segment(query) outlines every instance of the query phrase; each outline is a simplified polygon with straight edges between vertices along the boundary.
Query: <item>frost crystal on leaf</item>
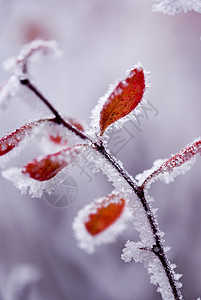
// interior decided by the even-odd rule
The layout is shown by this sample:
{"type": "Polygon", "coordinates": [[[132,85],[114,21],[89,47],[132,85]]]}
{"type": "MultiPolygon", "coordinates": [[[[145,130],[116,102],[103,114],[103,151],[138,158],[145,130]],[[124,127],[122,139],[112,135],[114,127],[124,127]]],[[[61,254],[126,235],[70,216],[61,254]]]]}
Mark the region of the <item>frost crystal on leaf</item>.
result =
{"type": "Polygon", "coordinates": [[[35,122],[28,123],[11,133],[7,133],[4,137],[0,139],[0,156],[4,155],[11,151],[11,150],[19,145],[25,138],[30,137],[31,132],[32,134],[33,129],[40,125],[40,124],[44,122],[48,122],[48,119],[44,119],[44,120],[35,121],[35,122]]]}
{"type": "Polygon", "coordinates": [[[0,167],[4,167],[4,166],[8,161],[19,153],[26,145],[28,140],[35,138],[36,136],[40,136],[41,131],[46,124],[51,123],[52,119],[42,119],[40,120],[28,123],[11,133],[7,133],[5,136],[0,139],[0,167]]]}
{"type": "Polygon", "coordinates": [[[136,179],[140,181],[137,183],[143,187],[150,187],[151,183],[158,179],[166,183],[169,183],[173,181],[176,176],[183,174],[190,170],[191,166],[195,163],[196,156],[197,154],[201,154],[201,139],[197,138],[194,142],[190,144],[185,147],[178,153],[173,155],[170,159],[164,160],[156,160],[152,168],[143,172],[143,173],[136,176],[136,179]]]}
{"type": "Polygon", "coordinates": [[[134,109],[136,114],[140,112],[140,104],[142,105],[146,103],[146,91],[149,86],[149,72],[144,71],[140,63],[139,63],[130,70],[126,72],[126,76],[115,84],[110,86],[108,91],[105,96],[101,98],[96,106],[92,112],[91,121],[91,128],[92,126],[91,135],[102,135],[109,126],[113,124],[118,128],[122,126],[124,122],[135,117],[134,114],[134,109]]]}
{"type": "Polygon", "coordinates": [[[39,181],[44,181],[48,180],[52,178],[60,171],[65,167],[72,163],[76,158],[78,154],[80,154],[82,147],[81,145],[74,145],[74,146],[64,149],[56,153],[48,155],[44,157],[34,159],[25,166],[23,167],[22,172],[22,173],[27,174],[32,178],[39,181]]]}
{"type": "Polygon", "coordinates": [[[176,14],[174,13],[179,13],[182,11],[187,12],[193,10],[199,13],[201,13],[201,1],[199,0],[154,0],[155,4],[154,2],[152,9],[154,10],[152,11],[166,13],[172,15],[176,14]]]}
{"type": "Polygon", "coordinates": [[[73,226],[76,239],[77,237],[79,247],[83,249],[88,253],[93,253],[96,245],[97,246],[101,244],[108,243],[115,241],[116,237],[126,228],[126,222],[130,219],[130,215],[127,208],[126,209],[125,201],[121,194],[114,192],[106,197],[100,198],[88,205],[83,208],[78,214],[74,221],[73,226]]]}
{"type": "Polygon", "coordinates": [[[49,155],[44,158],[35,159],[22,169],[18,168],[11,168],[2,172],[2,175],[7,179],[13,182],[16,187],[20,189],[22,193],[26,193],[27,190],[29,190],[29,194],[33,197],[41,198],[43,191],[47,191],[50,195],[55,186],[63,182],[64,176],[70,168],[74,166],[75,162],[79,159],[79,156],[83,148],[83,145],[75,145],[74,147],[63,150],[55,154],[50,155],[49,155]],[[54,160],[54,155],[56,156],[54,160]]]}

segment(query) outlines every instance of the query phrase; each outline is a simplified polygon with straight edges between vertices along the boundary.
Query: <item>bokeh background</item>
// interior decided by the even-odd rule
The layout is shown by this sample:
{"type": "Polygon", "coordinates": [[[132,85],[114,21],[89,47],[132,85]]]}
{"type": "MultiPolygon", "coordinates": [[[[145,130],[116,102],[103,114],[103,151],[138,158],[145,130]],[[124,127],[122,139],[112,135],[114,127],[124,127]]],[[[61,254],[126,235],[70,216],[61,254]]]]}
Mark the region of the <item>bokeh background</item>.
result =
{"type": "MultiPolygon", "coordinates": [[[[35,38],[52,38],[58,41],[65,55],[58,60],[46,61],[32,70],[35,82],[45,94],[63,114],[81,119],[88,123],[91,110],[107,90],[109,84],[114,82],[136,63],[140,60],[145,69],[151,71],[151,86],[148,99],[155,109],[149,109],[147,118],[142,118],[139,127],[129,124],[120,133],[120,137],[129,142],[120,149],[120,141],[116,146],[119,150],[115,154],[123,161],[125,167],[133,176],[152,166],[154,160],[168,157],[201,135],[201,103],[200,99],[201,91],[201,15],[194,12],[169,16],[152,12],[152,2],[148,0],[135,1],[129,0],[33,0],[0,0],[0,61],[17,54],[24,43],[28,42],[35,38]],[[132,133],[132,138],[128,139],[128,132],[132,133]]],[[[79,209],[96,198],[104,195],[112,190],[112,186],[103,175],[99,174],[92,179],[90,170],[75,168],[71,175],[76,182],[78,189],[76,199],[69,205],[63,208],[56,208],[42,199],[35,199],[27,195],[23,195],[10,183],[0,176],[0,286],[2,299],[73,300],[87,299],[126,300],[158,300],[160,296],[149,282],[149,278],[143,266],[133,262],[126,264],[119,258],[126,239],[138,241],[138,235],[132,227],[117,239],[116,243],[100,246],[93,255],[88,255],[78,248],[72,232],[72,222],[79,209]]],[[[170,260],[178,265],[176,271],[183,274],[182,282],[185,299],[196,299],[201,293],[201,189],[200,185],[201,171],[201,161],[199,157],[195,166],[185,176],[177,177],[174,183],[167,185],[158,182],[152,186],[150,193],[155,199],[154,207],[159,207],[158,218],[161,230],[165,232],[166,245],[173,248],[168,254],[170,260]]],[[[7,131],[13,130],[31,119],[47,114],[48,111],[28,109],[29,97],[22,102],[13,102],[9,108],[0,114],[0,133],[2,137],[7,131]]],[[[29,157],[25,149],[23,154],[9,164],[20,166],[29,157]]],[[[7,79],[9,75],[0,68],[0,81],[7,79]]],[[[111,143],[111,147],[115,152],[115,145],[111,143]]]]}

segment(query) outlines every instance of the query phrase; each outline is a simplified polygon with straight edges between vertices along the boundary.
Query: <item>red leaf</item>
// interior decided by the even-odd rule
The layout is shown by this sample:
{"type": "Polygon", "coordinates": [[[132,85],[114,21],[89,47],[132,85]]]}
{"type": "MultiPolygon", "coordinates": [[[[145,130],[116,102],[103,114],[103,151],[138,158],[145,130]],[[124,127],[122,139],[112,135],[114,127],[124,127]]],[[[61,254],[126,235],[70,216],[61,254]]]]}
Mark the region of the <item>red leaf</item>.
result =
{"type": "Polygon", "coordinates": [[[145,79],[143,69],[140,67],[131,70],[128,76],[124,80],[120,81],[109,96],[104,105],[100,114],[100,130],[102,135],[108,126],[127,115],[133,110],[135,109],[142,99],[144,93],[145,87],[145,79]]]}
{"type": "Polygon", "coordinates": [[[118,202],[112,202],[116,196],[117,195],[111,195],[107,197],[100,203],[96,204],[95,203],[96,213],[92,213],[89,215],[89,219],[85,224],[85,226],[87,230],[90,234],[94,236],[100,233],[106,229],[111,225],[119,218],[122,213],[125,206],[125,200],[121,197],[118,202]]]}
{"type": "Polygon", "coordinates": [[[27,174],[32,178],[39,181],[44,181],[48,180],[52,178],[60,171],[65,167],[71,163],[73,162],[76,157],[76,155],[80,153],[80,148],[76,147],[79,145],[75,145],[75,146],[65,149],[53,154],[48,155],[44,157],[36,159],[34,159],[29,163],[25,166],[23,167],[22,172],[22,173],[27,174]]]}
{"type": "Polygon", "coordinates": [[[42,122],[46,122],[47,120],[43,119],[45,120],[41,120],[34,122],[26,124],[20,128],[15,130],[14,132],[6,134],[3,138],[0,139],[0,156],[1,156],[7,153],[15,147],[19,145],[20,142],[24,140],[25,136],[26,137],[32,132],[33,128],[37,127],[42,122]]]}
{"type": "Polygon", "coordinates": [[[171,155],[173,156],[169,159],[165,161],[155,170],[145,179],[141,186],[144,188],[145,185],[151,180],[159,175],[168,172],[166,173],[170,173],[173,172],[174,168],[179,167],[188,161],[192,159],[195,155],[199,153],[201,154],[201,139],[199,139],[194,142],[190,144],[185,147],[179,152],[177,154],[171,155]]]}

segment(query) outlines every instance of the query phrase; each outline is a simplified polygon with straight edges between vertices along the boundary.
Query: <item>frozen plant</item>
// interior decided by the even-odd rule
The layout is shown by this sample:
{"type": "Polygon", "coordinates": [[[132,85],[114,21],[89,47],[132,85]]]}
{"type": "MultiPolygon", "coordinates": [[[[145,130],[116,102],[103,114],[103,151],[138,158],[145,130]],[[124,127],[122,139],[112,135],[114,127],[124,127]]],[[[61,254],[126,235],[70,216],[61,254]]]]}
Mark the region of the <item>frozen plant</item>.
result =
{"type": "Polygon", "coordinates": [[[49,108],[53,116],[31,122],[8,134],[0,139],[0,158],[2,166],[25,146],[30,139],[45,138],[50,150],[42,156],[34,159],[21,168],[13,168],[3,171],[2,175],[12,181],[23,193],[28,190],[32,197],[41,197],[44,190],[51,193],[55,185],[61,183],[65,175],[74,164],[85,157],[93,166],[93,172],[102,171],[113,184],[114,190],[107,196],[100,198],[84,207],[78,214],[73,224],[73,228],[80,247],[90,254],[94,251],[95,247],[103,243],[113,242],[118,234],[125,230],[129,222],[134,224],[135,229],[139,232],[140,238],[139,242],[127,241],[123,250],[122,259],[126,262],[134,261],[143,263],[150,275],[150,281],[157,286],[157,291],[161,293],[162,299],[167,300],[175,299],[176,300],[183,299],[180,289],[182,285],[179,281],[181,275],[174,272],[175,265],[170,263],[165,253],[170,249],[164,246],[164,235],[159,229],[156,217],[156,210],[151,208],[152,199],[148,194],[148,189],[153,182],[159,179],[167,183],[171,182],[177,175],[183,174],[190,169],[191,165],[195,162],[196,155],[201,153],[201,139],[199,138],[168,159],[156,161],[151,169],[133,178],[125,170],[121,162],[112,156],[107,146],[108,136],[108,131],[121,126],[128,120],[134,118],[136,114],[141,112],[141,108],[146,102],[146,93],[149,86],[149,73],[145,72],[140,62],[126,73],[125,77],[109,88],[108,92],[98,103],[92,113],[91,126],[87,131],[82,123],[72,118],[63,117],[35,86],[30,78],[29,69],[31,64],[43,56],[51,55],[56,56],[60,53],[57,44],[53,41],[34,41],[23,48],[19,56],[7,61],[6,66],[13,71],[11,78],[1,87],[0,100],[2,108],[7,106],[7,102],[13,99],[22,98],[25,92],[27,97],[33,94],[49,108]]]}

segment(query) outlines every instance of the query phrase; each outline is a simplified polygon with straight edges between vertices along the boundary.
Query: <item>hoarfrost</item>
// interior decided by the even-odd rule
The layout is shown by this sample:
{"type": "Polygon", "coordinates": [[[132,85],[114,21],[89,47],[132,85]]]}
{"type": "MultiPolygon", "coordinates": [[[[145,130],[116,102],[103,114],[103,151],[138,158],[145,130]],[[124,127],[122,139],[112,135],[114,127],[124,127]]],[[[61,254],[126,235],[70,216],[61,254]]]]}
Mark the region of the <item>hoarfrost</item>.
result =
{"type": "Polygon", "coordinates": [[[49,123],[47,118],[42,120],[36,121],[26,124],[20,128],[11,133],[6,134],[0,141],[0,151],[4,152],[4,148],[6,151],[6,147],[8,147],[14,145],[14,146],[11,150],[6,153],[1,155],[0,158],[0,167],[4,167],[7,162],[11,159],[17,156],[26,146],[29,143],[34,139],[38,139],[38,141],[40,137],[43,132],[43,128],[46,128],[47,124],[49,123]]]}
{"type": "Polygon", "coordinates": [[[35,40],[25,45],[21,50],[20,54],[15,58],[13,57],[8,59],[4,61],[3,65],[5,70],[14,72],[15,74],[23,77],[23,73],[27,73],[27,63],[30,62],[41,62],[42,58],[45,56],[47,56],[51,58],[55,58],[61,56],[61,50],[60,50],[56,41],[52,40],[47,41],[43,40],[35,40]]]}
{"type": "Polygon", "coordinates": [[[170,15],[174,15],[175,13],[179,13],[183,11],[186,13],[187,12],[193,10],[199,13],[201,13],[201,1],[199,0],[154,0],[155,3],[153,4],[152,9],[155,12],[160,12],[170,14],[170,15]]]}
{"type": "Polygon", "coordinates": [[[183,275],[184,274],[179,274],[175,273],[174,276],[175,280],[178,281],[183,275]]]}
{"type": "MultiPolygon", "coordinates": [[[[127,241],[123,250],[123,255],[122,253],[121,257],[125,262],[129,262],[133,259],[136,262],[140,262],[144,264],[148,271],[148,274],[150,274],[150,282],[155,285],[158,285],[157,291],[161,293],[162,297],[162,299],[167,300],[173,300],[175,299],[173,294],[167,277],[165,273],[165,271],[160,261],[159,260],[152,251],[151,248],[147,247],[146,243],[140,242],[135,242],[127,241]]],[[[173,269],[171,269],[171,271],[175,278],[175,280],[179,279],[181,276],[174,273],[173,269]]],[[[181,287],[181,283],[177,282],[178,287],[181,287]]],[[[182,299],[181,295],[179,299],[182,299]]]]}
{"type": "Polygon", "coordinates": [[[35,266],[30,264],[21,264],[23,265],[18,265],[12,269],[6,288],[6,291],[4,295],[4,299],[7,300],[25,300],[29,299],[33,288],[35,284],[39,281],[41,277],[41,273],[38,267],[35,266]]]}
{"type": "MultiPolygon", "coordinates": [[[[91,151],[91,156],[88,157],[95,166],[94,172],[98,172],[100,169],[106,175],[108,179],[114,186],[117,193],[121,193],[128,201],[128,208],[132,215],[132,220],[135,228],[140,234],[141,239],[146,245],[151,247],[154,243],[153,235],[148,221],[144,211],[144,209],[139,199],[130,186],[114,167],[111,163],[106,160],[103,156],[94,149],[90,149],[87,151],[91,151]]],[[[123,164],[114,158],[112,158],[115,165],[119,165],[120,168],[123,168],[123,164]]],[[[135,183],[136,183],[135,179],[127,173],[124,173],[135,183]]],[[[109,152],[108,148],[107,150],[108,154],[109,152]]]]}
{"type": "Polygon", "coordinates": [[[197,138],[193,143],[189,144],[185,147],[178,153],[173,155],[170,159],[156,160],[154,163],[152,168],[143,172],[144,173],[136,175],[136,180],[138,180],[138,184],[145,188],[145,185],[148,189],[150,187],[151,183],[159,179],[163,182],[167,183],[167,184],[173,181],[174,181],[175,177],[182,174],[182,175],[189,171],[194,164],[196,160],[196,156],[197,154],[201,154],[201,139],[197,138]]]}
{"type": "Polygon", "coordinates": [[[44,191],[48,192],[50,195],[54,189],[55,186],[58,185],[63,182],[64,177],[64,173],[65,175],[67,171],[66,169],[68,168],[65,168],[61,171],[53,178],[49,180],[43,182],[35,180],[31,178],[27,175],[22,173],[22,169],[18,168],[11,168],[2,172],[3,177],[11,181],[12,181],[15,186],[16,187],[21,190],[22,194],[24,194],[28,191],[31,197],[36,198],[41,198],[44,191]]]}
{"type": "MultiPolygon", "coordinates": [[[[129,74],[131,70],[128,70],[125,77],[122,79],[117,81],[114,85],[110,85],[108,90],[106,94],[102,97],[99,100],[97,104],[93,110],[92,109],[91,120],[90,124],[91,126],[91,130],[90,128],[89,133],[93,138],[97,138],[97,136],[100,136],[100,127],[99,123],[100,119],[100,113],[104,105],[108,98],[115,89],[120,82],[125,80],[129,74]]],[[[147,94],[149,90],[150,86],[150,72],[143,70],[144,71],[145,79],[145,92],[141,101],[133,111],[124,117],[122,118],[110,125],[107,131],[107,133],[109,129],[116,128],[118,129],[122,127],[125,122],[131,120],[135,119],[137,115],[142,113],[141,109],[143,105],[147,104],[147,94]]],[[[142,68],[142,66],[140,62],[139,62],[135,65],[134,65],[132,69],[138,68],[142,68]]],[[[107,136],[108,135],[104,133],[104,138],[105,140],[105,134],[107,139],[107,136]]]]}
{"type": "Polygon", "coordinates": [[[178,266],[176,264],[172,264],[170,265],[172,270],[173,270],[178,266]]]}
{"type": "Polygon", "coordinates": [[[77,146],[77,149],[81,148],[80,149],[80,154],[73,158],[73,162],[72,159],[72,153],[70,153],[70,156],[64,154],[62,157],[63,159],[64,157],[68,165],[65,167],[60,171],[52,178],[48,180],[44,181],[39,181],[32,178],[27,174],[22,173],[22,169],[20,168],[11,168],[2,172],[3,177],[13,182],[16,187],[21,190],[22,194],[24,194],[28,191],[31,197],[40,198],[41,198],[44,191],[48,192],[50,195],[56,186],[62,183],[65,178],[66,173],[73,167],[80,158],[81,154],[82,149],[83,150],[82,145],[79,146],[77,146]]]}
{"type": "MultiPolygon", "coordinates": [[[[122,233],[122,231],[126,229],[126,224],[130,218],[130,214],[126,206],[125,206],[121,215],[118,219],[114,221],[111,225],[101,232],[94,236],[89,233],[86,228],[85,224],[88,220],[90,214],[96,213],[97,209],[97,205],[101,203],[105,197],[102,197],[87,205],[83,209],[78,212],[78,214],[73,223],[73,228],[75,237],[78,241],[78,246],[89,254],[94,252],[96,246],[113,242],[115,241],[117,236],[122,233]]],[[[120,197],[119,193],[115,191],[113,193],[116,197],[111,200],[110,203],[117,203],[120,197]]],[[[121,196],[125,199],[124,195],[121,196]]]]}
{"type": "Polygon", "coordinates": [[[171,250],[171,247],[167,246],[165,247],[164,248],[164,252],[166,253],[171,250]]]}
{"type": "Polygon", "coordinates": [[[130,195],[128,199],[129,199],[128,206],[132,214],[132,219],[134,226],[135,229],[139,232],[142,243],[148,247],[152,247],[155,241],[154,242],[154,238],[146,215],[145,214],[144,209],[137,196],[135,195],[130,195]]]}

